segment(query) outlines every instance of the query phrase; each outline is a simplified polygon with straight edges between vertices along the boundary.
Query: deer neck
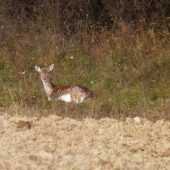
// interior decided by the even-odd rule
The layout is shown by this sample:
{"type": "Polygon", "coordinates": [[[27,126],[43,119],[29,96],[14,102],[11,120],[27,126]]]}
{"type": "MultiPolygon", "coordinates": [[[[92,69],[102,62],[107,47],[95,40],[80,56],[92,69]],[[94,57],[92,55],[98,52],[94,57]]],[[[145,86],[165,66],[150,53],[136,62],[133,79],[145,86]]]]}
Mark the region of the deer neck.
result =
{"type": "Polygon", "coordinates": [[[48,97],[48,100],[52,100],[51,99],[50,97],[54,89],[54,86],[52,82],[51,81],[51,80],[44,82],[43,80],[43,84],[44,90],[45,92],[48,97]]]}

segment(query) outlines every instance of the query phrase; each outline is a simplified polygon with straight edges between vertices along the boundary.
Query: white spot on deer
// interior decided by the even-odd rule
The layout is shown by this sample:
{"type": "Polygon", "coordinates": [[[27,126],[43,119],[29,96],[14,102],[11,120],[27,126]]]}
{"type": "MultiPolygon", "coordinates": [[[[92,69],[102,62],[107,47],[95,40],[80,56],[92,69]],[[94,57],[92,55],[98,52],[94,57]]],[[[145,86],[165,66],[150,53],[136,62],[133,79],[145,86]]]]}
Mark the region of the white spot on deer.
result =
{"type": "Polygon", "coordinates": [[[71,99],[70,94],[66,94],[68,95],[62,95],[60,98],[60,100],[62,100],[66,102],[71,102],[71,99]]]}

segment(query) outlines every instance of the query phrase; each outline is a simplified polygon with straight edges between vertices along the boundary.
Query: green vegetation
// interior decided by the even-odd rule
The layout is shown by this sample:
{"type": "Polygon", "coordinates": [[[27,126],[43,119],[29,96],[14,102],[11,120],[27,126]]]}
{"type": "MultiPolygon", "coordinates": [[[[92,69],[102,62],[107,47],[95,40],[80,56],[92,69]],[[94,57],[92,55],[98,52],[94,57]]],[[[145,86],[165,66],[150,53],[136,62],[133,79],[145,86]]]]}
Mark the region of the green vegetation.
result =
{"type": "MultiPolygon", "coordinates": [[[[81,14],[83,9],[79,11],[77,5],[70,1],[66,6],[66,1],[60,2],[60,6],[53,4],[43,1],[45,4],[29,4],[25,1],[26,8],[22,9],[26,14],[22,14],[21,11],[22,6],[14,6],[12,10],[7,6],[9,2],[2,2],[0,9],[1,13],[0,34],[1,32],[0,43],[0,106],[6,109],[8,113],[35,116],[42,116],[52,114],[56,114],[62,116],[69,116],[73,118],[80,119],[85,117],[100,118],[105,116],[121,119],[128,116],[132,117],[137,116],[145,117],[153,121],[162,118],[169,119],[170,89],[170,60],[169,47],[170,45],[168,27],[167,28],[168,20],[165,15],[161,15],[162,20],[158,19],[160,10],[155,12],[155,18],[151,18],[151,12],[156,11],[153,4],[148,4],[150,8],[150,13],[144,10],[139,19],[139,15],[136,5],[141,8],[142,2],[137,1],[134,11],[129,10],[129,18],[125,17],[130,4],[125,1],[121,1],[124,5],[116,1],[120,16],[115,13],[110,13],[114,19],[109,21],[109,10],[116,8],[113,3],[107,11],[105,4],[100,5],[105,7],[102,15],[100,12],[102,8],[96,9],[94,5],[92,13],[86,10],[88,15],[81,14]],[[48,66],[54,62],[55,66],[52,75],[52,81],[57,85],[72,85],[77,84],[86,86],[93,90],[95,94],[94,99],[73,107],[72,104],[66,104],[60,101],[52,103],[48,102],[38,75],[34,69],[35,64],[41,67],[48,66]],[[65,10],[65,13],[60,11],[56,13],[57,17],[45,8],[55,9],[55,5],[65,10]],[[26,11],[33,6],[35,7],[34,12],[26,11]],[[75,13],[71,13],[71,6],[75,13]],[[107,20],[107,25],[102,23],[107,20]],[[47,17],[43,12],[46,11],[47,17]],[[120,8],[121,4],[124,8],[120,8]],[[27,14],[33,18],[29,18],[27,14]],[[8,9],[7,12],[3,9],[8,9]]],[[[166,1],[168,4],[163,8],[169,9],[170,4],[166,1]]],[[[157,4],[161,5],[161,1],[157,4]]],[[[90,7],[86,6],[87,10],[90,7]]]]}

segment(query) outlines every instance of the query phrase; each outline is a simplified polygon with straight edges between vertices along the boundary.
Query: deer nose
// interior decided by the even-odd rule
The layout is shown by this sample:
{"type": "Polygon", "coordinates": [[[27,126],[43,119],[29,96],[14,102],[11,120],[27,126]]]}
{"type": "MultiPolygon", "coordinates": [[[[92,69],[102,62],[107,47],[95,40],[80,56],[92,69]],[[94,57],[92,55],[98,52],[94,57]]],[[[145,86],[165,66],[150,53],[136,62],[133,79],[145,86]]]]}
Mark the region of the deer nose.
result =
{"type": "Polygon", "coordinates": [[[46,78],[44,78],[44,81],[48,79],[46,78]]]}

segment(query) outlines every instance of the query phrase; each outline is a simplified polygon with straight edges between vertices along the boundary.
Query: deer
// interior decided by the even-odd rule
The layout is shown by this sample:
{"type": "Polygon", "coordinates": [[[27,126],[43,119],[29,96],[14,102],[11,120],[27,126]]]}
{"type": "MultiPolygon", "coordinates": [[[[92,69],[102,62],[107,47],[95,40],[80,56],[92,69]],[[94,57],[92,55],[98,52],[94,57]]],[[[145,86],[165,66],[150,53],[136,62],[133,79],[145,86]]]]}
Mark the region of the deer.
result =
{"type": "Polygon", "coordinates": [[[89,98],[93,97],[93,91],[89,89],[86,87],[78,85],[68,86],[58,86],[52,83],[49,72],[50,73],[53,69],[54,67],[54,63],[47,68],[41,68],[37,66],[34,66],[36,71],[40,74],[40,78],[42,82],[44,89],[45,92],[47,96],[48,100],[48,101],[55,100],[61,100],[65,102],[68,102],[76,104],[86,101],[89,98]]]}

